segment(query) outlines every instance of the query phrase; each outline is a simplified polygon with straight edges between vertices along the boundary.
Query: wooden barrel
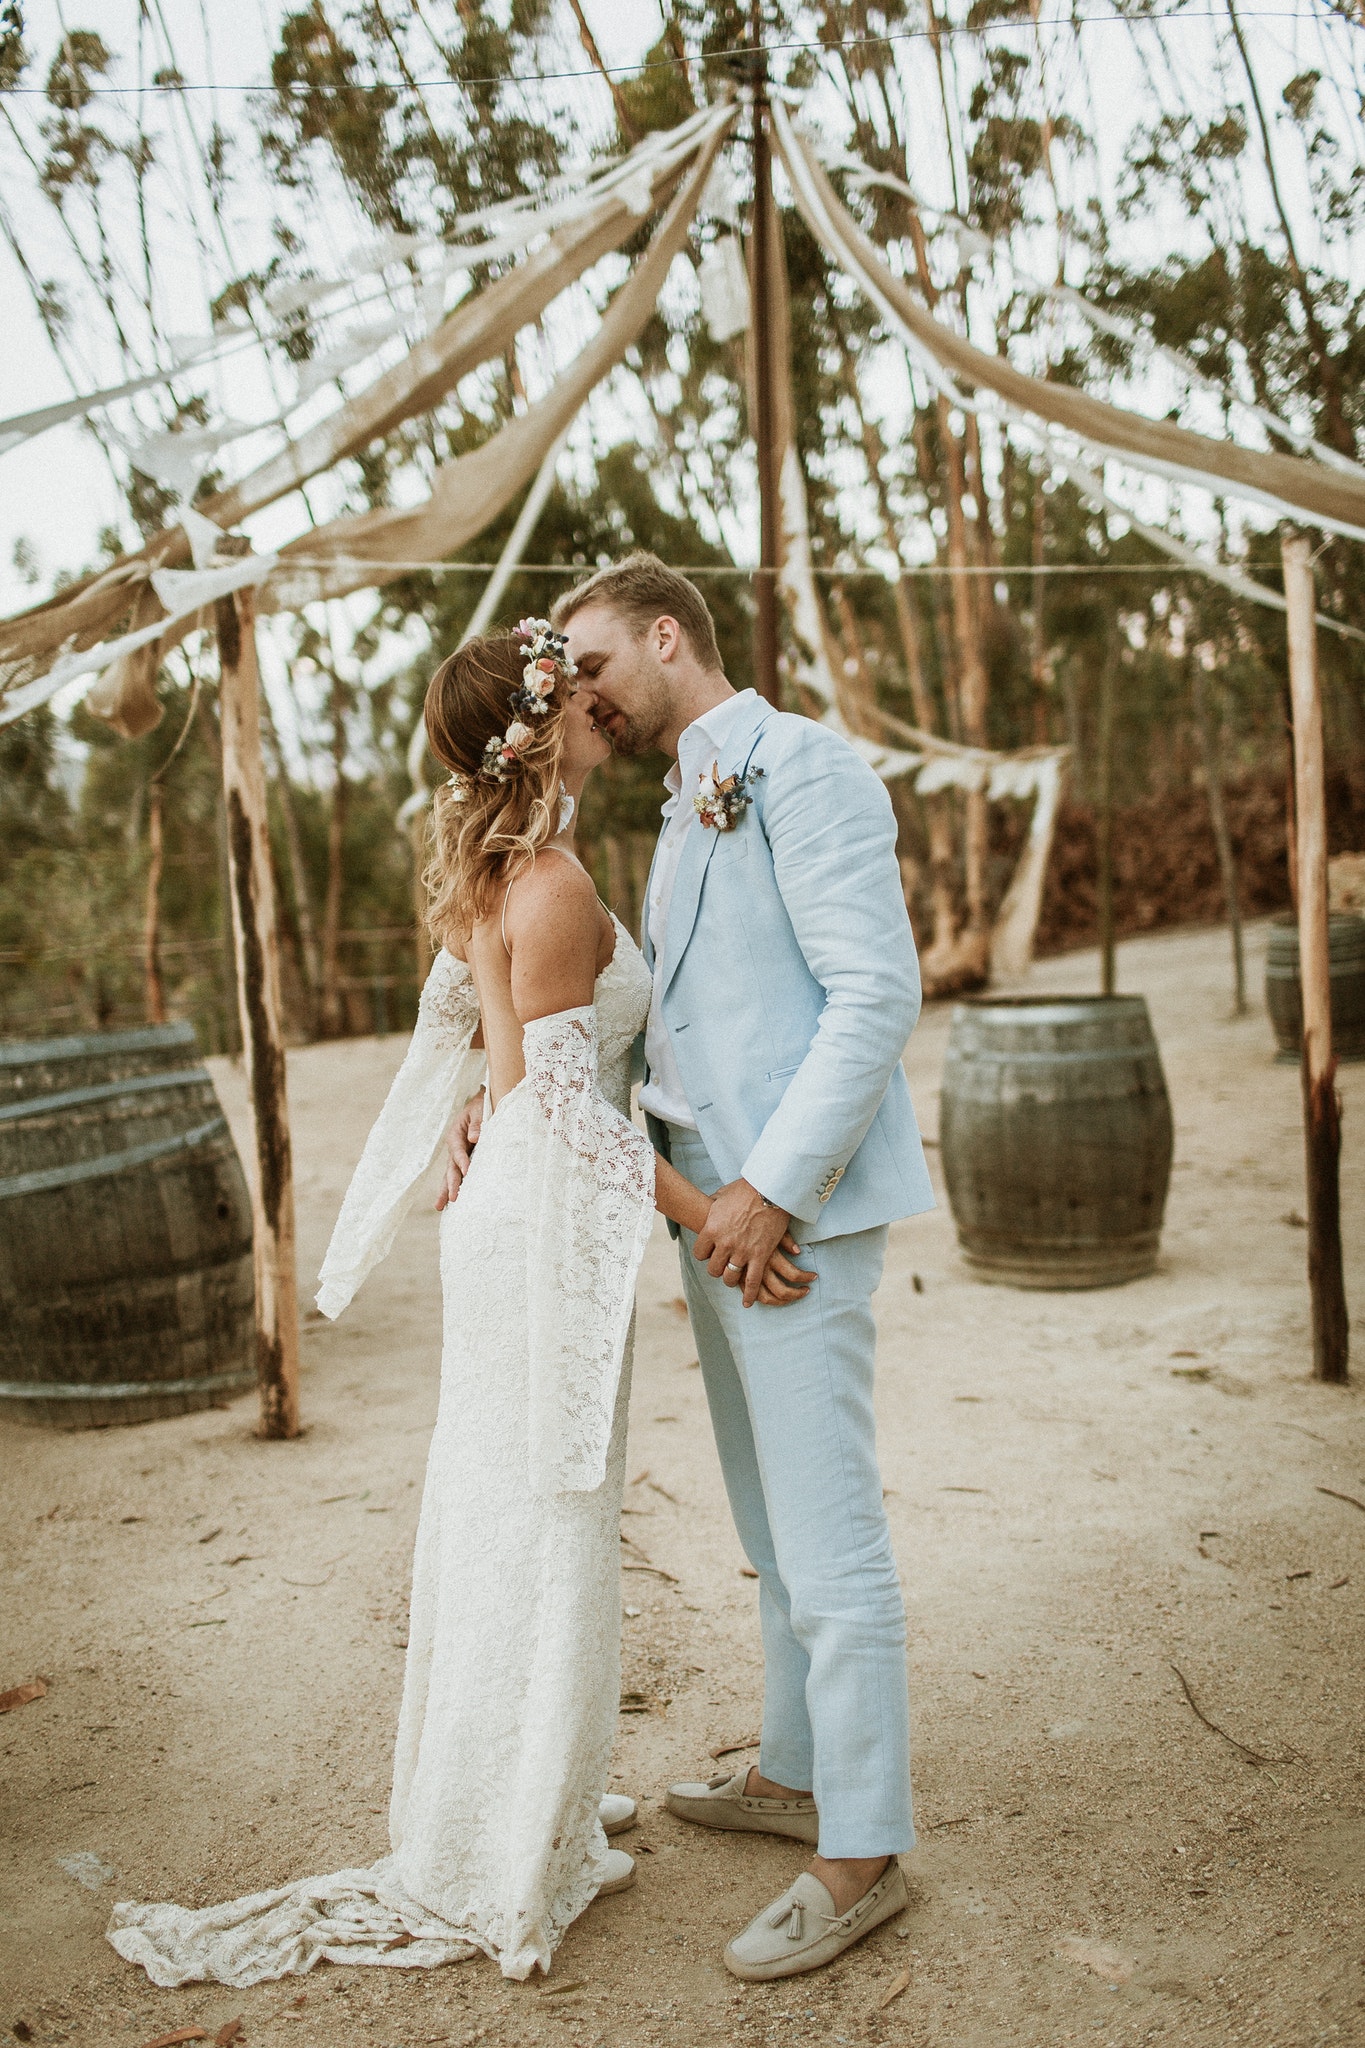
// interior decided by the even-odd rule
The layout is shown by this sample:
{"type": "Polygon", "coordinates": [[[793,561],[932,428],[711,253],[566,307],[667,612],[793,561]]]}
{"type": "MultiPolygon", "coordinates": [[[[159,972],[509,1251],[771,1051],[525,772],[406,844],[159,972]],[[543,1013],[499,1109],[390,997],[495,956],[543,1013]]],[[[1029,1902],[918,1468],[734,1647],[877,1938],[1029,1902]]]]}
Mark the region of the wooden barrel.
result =
{"type": "Polygon", "coordinates": [[[70,1428],[134,1422],[191,1411],[250,1385],[255,1377],[251,1209],[246,1180],[208,1073],[198,1059],[192,1027],[180,1024],[134,1031],[0,1045],[0,1413],[20,1422],[70,1428]]]}
{"type": "Polygon", "coordinates": [[[980,1278],[1027,1288],[1072,1289],[1118,1284],[1147,1273],[1155,1266],[1172,1156],[1172,1119],[1161,1063],[1145,1001],[1140,996],[968,999],[955,1007],[942,1083],[940,1142],[946,1182],[964,1259],[980,1278]]]}
{"type": "MultiPolygon", "coordinates": [[[[1340,1061],[1365,1060],[1365,919],[1357,914],[1333,913],[1329,919],[1330,999],[1333,1051],[1340,1061]]],[[[1301,1055],[1302,1007],[1297,922],[1287,914],[1272,922],[1267,953],[1265,996],[1281,1062],[1297,1064],[1301,1055]]]]}

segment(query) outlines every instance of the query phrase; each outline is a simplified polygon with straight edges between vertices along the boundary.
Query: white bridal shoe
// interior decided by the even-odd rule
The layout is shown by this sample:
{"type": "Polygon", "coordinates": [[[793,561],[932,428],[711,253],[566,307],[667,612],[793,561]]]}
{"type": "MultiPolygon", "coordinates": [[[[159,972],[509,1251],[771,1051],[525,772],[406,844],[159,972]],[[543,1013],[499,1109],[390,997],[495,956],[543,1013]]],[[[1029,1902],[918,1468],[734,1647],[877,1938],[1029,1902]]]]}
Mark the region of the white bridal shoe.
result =
{"type": "MultiPolygon", "coordinates": [[[[635,1825],[637,1817],[637,1808],[634,1800],[625,1795],[608,1793],[600,1800],[598,1812],[601,1825],[608,1836],[619,1834],[635,1825]]],[[[607,1850],[605,1874],[596,1893],[598,1897],[625,1890],[636,1882],[635,1860],[624,1851],[607,1850]]]]}
{"type": "Polygon", "coordinates": [[[601,1824],[607,1836],[613,1836],[627,1830],[635,1825],[637,1817],[636,1801],[625,1795],[608,1793],[600,1800],[598,1812],[601,1824]]]}
{"type": "Polygon", "coordinates": [[[606,1867],[603,1879],[599,1885],[595,1896],[600,1897],[630,1888],[636,1881],[636,1871],[634,1859],[624,1851],[609,1849],[606,1853],[605,1863],[606,1867]]]}

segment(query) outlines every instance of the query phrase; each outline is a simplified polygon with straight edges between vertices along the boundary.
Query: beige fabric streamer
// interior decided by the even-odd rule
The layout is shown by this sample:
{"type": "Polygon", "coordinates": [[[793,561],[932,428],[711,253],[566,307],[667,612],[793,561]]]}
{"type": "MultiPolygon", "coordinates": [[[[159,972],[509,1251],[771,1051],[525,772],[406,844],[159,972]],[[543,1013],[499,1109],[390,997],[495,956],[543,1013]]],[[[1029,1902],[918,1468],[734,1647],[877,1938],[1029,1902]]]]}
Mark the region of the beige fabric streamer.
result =
{"type": "Polygon", "coordinates": [[[666,274],[682,245],[728,123],[712,132],[636,269],[610,303],[599,330],[541,400],[474,451],[438,467],[430,497],[416,507],[384,510],[341,518],[304,534],[281,551],[280,570],[262,594],[261,610],[287,610],[315,600],[381,584],[404,573],[401,565],[413,559],[441,559],[485,529],[503,508],[535,476],[550,446],[652,318],[666,274]],[[309,565],[289,571],[292,556],[303,556],[309,565]],[[378,566],[389,559],[396,565],[391,571],[378,566]],[[331,566],[312,566],[331,556],[331,566]]]}
{"type": "MultiPolygon", "coordinates": [[[[222,528],[230,526],[441,401],[468,371],[506,348],[514,335],[601,257],[639,231],[640,215],[632,201],[640,195],[615,190],[584,216],[559,229],[542,248],[459,308],[391,371],[250,476],[195,508],[222,528]]],[[[0,687],[16,688],[39,675],[60,650],[93,646],[129,615],[152,569],[182,566],[191,558],[185,532],[177,525],[153,536],[136,554],[61,591],[52,598],[0,624],[0,687]]],[[[727,108],[681,153],[659,151],[659,162],[642,165],[657,205],[674,192],[697,148],[710,163],[735,114],[727,108]]]]}
{"type": "Polygon", "coordinates": [[[825,172],[797,135],[782,107],[774,105],[776,136],[800,210],[818,241],[827,243],[831,226],[860,271],[931,355],[964,382],[991,390],[1016,407],[1063,428],[1087,442],[1146,464],[1161,464],[1185,477],[1292,510],[1308,519],[1365,533],[1365,481],[1301,457],[1246,449],[1233,442],[1215,440],[1166,421],[1153,421],[1068,386],[1047,382],[1014,369],[1004,358],[984,352],[937,320],[892,271],[840,201],[825,172]]]}

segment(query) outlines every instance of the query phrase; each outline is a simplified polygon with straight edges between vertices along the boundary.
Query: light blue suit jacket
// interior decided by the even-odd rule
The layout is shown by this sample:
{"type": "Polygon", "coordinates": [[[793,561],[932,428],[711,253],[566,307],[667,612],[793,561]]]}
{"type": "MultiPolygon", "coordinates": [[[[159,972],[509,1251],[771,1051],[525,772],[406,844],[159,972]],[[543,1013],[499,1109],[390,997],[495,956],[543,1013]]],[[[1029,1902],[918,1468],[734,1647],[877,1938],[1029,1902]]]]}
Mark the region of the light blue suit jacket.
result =
{"type": "MultiPolygon", "coordinates": [[[[698,1131],[724,1183],[742,1177],[795,1218],[797,1235],[811,1242],[880,1225],[936,1206],[900,1056],[922,1005],[919,970],[895,852],[896,822],[884,785],[843,738],[808,718],[778,712],[760,699],[730,733],[720,761],[721,773],[763,771],[734,830],[692,829],[685,836],[668,915],[661,1010],[698,1131]]],[[[655,967],[645,911],[644,956],[655,967]]]]}

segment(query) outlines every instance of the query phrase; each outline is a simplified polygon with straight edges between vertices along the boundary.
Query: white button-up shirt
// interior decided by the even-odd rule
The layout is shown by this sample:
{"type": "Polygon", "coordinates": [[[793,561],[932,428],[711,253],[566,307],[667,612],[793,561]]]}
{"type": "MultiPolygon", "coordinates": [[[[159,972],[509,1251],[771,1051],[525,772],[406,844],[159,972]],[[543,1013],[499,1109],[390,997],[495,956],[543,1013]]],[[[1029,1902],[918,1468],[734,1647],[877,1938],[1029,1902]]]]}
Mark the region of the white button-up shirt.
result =
{"type": "Polygon", "coordinates": [[[646,921],[654,956],[653,992],[646,1028],[646,1057],[650,1075],[639,1096],[641,1107],[663,1121],[696,1130],[696,1122],[685,1094],[661,1008],[668,919],[678,869],[688,834],[703,829],[691,801],[698,782],[722,753],[730,731],[756,700],[756,692],[749,688],[715,706],[687,727],[680,736],[677,761],[664,777],[669,796],[662,808],[665,826],[652,871],[646,921]]]}

